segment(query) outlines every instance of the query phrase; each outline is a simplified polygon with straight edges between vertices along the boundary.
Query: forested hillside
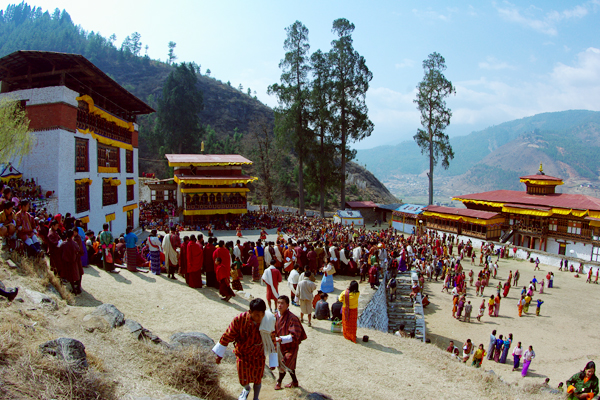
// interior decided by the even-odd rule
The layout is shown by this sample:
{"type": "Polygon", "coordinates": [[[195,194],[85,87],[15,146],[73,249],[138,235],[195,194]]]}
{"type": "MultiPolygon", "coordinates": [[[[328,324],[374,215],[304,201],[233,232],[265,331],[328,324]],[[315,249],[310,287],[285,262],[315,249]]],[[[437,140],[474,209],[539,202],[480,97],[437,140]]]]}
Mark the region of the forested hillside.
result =
{"type": "MultiPolygon", "coordinates": [[[[193,126],[184,140],[188,146],[183,146],[186,152],[200,152],[200,143],[204,140],[206,153],[239,153],[253,160],[258,159],[256,142],[266,138],[258,133],[265,132],[272,138],[271,145],[275,144],[273,110],[256,99],[250,92],[246,92],[201,73],[200,66],[196,62],[178,63],[150,59],[140,34],[134,32],[119,43],[113,34],[108,39],[98,33],[87,31],[72,20],[67,11],[57,9],[51,12],[22,3],[17,5],[9,5],[5,11],[0,11],[0,58],[19,50],[39,50],[81,54],[134,94],[157,110],[169,100],[165,98],[163,89],[170,76],[175,76],[178,69],[187,69],[193,71],[194,86],[199,92],[199,107],[195,111],[197,126],[193,126]]],[[[170,172],[163,155],[179,147],[170,138],[163,123],[161,128],[156,114],[139,118],[140,128],[140,171],[155,172],[162,177],[168,177],[170,172]]],[[[281,148],[273,152],[271,171],[276,187],[274,191],[276,203],[286,205],[298,205],[298,175],[297,156],[293,149],[281,148]]],[[[369,191],[353,188],[348,200],[362,199],[375,193],[373,200],[383,202],[396,202],[393,196],[382,185],[369,191]]],[[[305,188],[308,207],[315,207],[319,205],[318,186],[309,184],[305,188]]],[[[335,182],[326,195],[326,209],[336,207],[338,202],[335,182]]],[[[259,180],[252,200],[264,202],[264,180],[259,180]]],[[[256,164],[247,172],[261,175],[256,164]]],[[[169,43],[169,48],[175,49],[175,43],[169,43]]],[[[170,40],[165,36],[165,44],[170,40]]]]}

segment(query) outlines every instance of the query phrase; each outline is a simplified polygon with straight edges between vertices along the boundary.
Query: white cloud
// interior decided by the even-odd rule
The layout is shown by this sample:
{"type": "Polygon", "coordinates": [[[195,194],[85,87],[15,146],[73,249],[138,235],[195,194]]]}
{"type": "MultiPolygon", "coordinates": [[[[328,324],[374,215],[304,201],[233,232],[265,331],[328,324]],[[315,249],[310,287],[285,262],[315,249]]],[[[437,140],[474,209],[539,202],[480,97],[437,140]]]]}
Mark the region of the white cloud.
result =
{"type": "Polygon", "coordinates": [[[571,19],[580,19],[584,17],[589,13],[589,8],[596,2],[589,2],[582,5],[578,5],[571,9],[560,11],[552,10],[543,15],[539,15],[542,10],[534,7],[529,7],[528,9],[522,10],[510,3],[506,2],[504,7],[496,6],[496,9],[501,17],[507,20],[521,25],[547,35],[554,36],[558,34],[557,25],[560,21],[571,19]]]}
{"type": "Polygon", "coordinates": [[[428,9],[422,10],[416,9],[412,9],[413,14],[417,17],[424,19],[447,21],[451,20],[452,14],[457,14],[459,10],[457,8],[447,7],[443,12],[439,12],[435,10],[431,7],[426,8],[428,9]]]}
{"type": "Polygon", "coordinates": [[[407,58],[403,59],[401,63],[394,64],[397,69],[404,68],[411,68],[415,65],[415,61],[410,59],[405,59],[407,58]]]}
{"type": "Polygon", "coordinates": [[[517,68],[516,67],[505,62],[502,62],[493,57],[489,56],[491,57],[487,57],[485,62],[481,62],[478,64],[479,68],[489,70],[500,70],[507,69],[514,70],[517,68]]]}

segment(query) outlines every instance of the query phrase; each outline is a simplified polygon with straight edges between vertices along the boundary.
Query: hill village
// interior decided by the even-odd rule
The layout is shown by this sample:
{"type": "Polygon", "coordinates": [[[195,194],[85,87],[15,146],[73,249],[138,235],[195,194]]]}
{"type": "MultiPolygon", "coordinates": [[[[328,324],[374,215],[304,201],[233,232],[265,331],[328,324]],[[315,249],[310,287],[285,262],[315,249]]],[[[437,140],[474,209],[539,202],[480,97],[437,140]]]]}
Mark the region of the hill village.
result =
{"type": "Polygon", "coordinates": [[[600,244],[600,198],[555,192],[564,180],[545,174],[543,167],[519,178],[523,190],[502,190],[453,194],[462,207],[353,201],[322,219],[315,211],[302,215],[295,209],[248,204],[258,178],[243,171],[254,162],[238,154],[165,154],[172,176],[161,180],[138,168],[140,142],[137,118],[155,111],[81,55],[36,51],[18,51],[0,59],[1,97],[19,101],[29,118],[34,143],[28,155],[2,167],[2,221],[3,251],[0,361],[2,372],[0,391],[5,398],[256,398],[278,399],[451,398],[464,397],[463,387],[475,398],[552,398],[569,393],[597,395],[599,381],[587,378],[594,358],[597,327],[589,318],[589,308],[597,305],[600,244]],[[74,383],[65,390],[64,375],[74,383]]]}

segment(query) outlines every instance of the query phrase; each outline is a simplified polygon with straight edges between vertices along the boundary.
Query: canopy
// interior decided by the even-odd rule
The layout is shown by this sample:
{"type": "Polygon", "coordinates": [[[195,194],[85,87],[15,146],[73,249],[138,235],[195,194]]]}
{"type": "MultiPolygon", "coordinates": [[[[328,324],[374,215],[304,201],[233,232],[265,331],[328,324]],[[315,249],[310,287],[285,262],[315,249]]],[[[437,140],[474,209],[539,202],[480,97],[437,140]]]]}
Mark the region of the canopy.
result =
{"type": "Polygon", "coordinates": [[[7,182],[11,179],[18,179],[22,178],[22,173],[17,170],[11,163],[6,163],[8,164],[0,164],[0,174],[0,178],[2,182],[7,182]]]}

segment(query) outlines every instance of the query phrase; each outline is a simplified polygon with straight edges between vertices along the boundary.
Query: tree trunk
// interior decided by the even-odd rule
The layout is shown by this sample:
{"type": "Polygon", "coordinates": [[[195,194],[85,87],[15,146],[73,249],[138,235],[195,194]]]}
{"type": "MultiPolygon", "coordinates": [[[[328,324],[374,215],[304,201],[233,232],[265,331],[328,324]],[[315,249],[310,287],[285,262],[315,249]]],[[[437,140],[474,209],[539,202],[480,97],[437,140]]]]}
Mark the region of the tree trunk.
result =
{"type": "MultiPolygon", "coordinates": [[[[320,212],[321,218],[325,218],[324,212],[325,204],[325,191],[324,172],[321,164],[320,166],[319,171],[319,178],[320,200],[320,212]]],[[[320,143],[320,154],[319,156],[322,162],[324,155],[324,135],[323,128],[321,128],[320,143]]]]}
{"type": "Polygon", "coordinates": [[[428,204],[431,205],[433,204],[433,173],[434,167],[433,146],[432,137],[430,133],[430,141],[429,145],[430,149],[430,170],[428,175],[429,181],[429,200],[428,204]]]}
{"type": "Polygon", "coordinates": [[[299,207],[300,215],[303,215],[305,211],[304,204],[303,178],[303,156],[301,156],[297,159],[299,159],[299,172],[298,176],[299,194],[299,207]]]}
{"type": "Polygon", "coordinates": [[[341,184],[341,190],[340,209],[344,210],[346,201],[345,200],[346,196],[345,173],[346,155],[345,153],[346,135],[345,107],[342,106],[341,115],[340,114],[341,124],[341,184]]]}

